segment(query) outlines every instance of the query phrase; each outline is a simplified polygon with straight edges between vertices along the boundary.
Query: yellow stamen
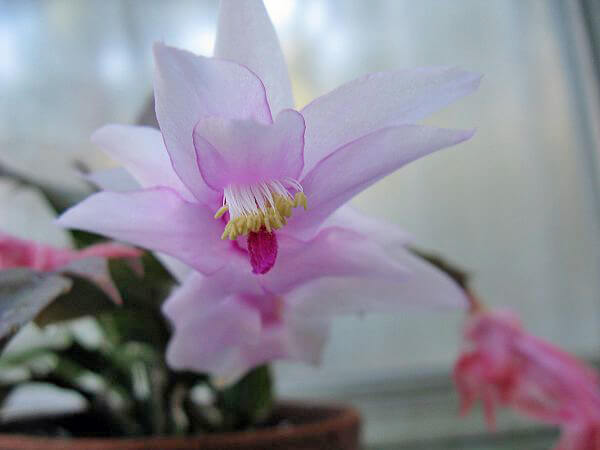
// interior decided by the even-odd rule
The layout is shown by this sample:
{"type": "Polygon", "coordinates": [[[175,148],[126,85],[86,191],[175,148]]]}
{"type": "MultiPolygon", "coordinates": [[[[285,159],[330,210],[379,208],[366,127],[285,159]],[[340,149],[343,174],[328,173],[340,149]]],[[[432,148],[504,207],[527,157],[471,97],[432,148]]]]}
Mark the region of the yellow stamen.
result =
{"type": "MultiPolygon", "coordinates": [[[[264,209],[252,214],[246,214],[230,219],[225,228],[221,238],[226,239],[234,240],[241,235],[246,235],[251,232],[257,232],[263,227],[269,232],[280,229],[287,224],[287,218],[291,217],[293,209],[301,205],[306,210],[307,208],[307,200],[306,195],[302,192],[297,192],[293,199],[292,198],[277,194],[273,194],[273,202],[268,204],[264,209]]],[[[229,209],[228,205],[224,205],[215,214],[215,219],[221,218],[229,209]]]]}
{"type": "Polygon", "coordinates": [[[303,206],[304,210],[307,210],[307,199],[306,195],[302,192],[297,192],[294,198],[294,207],[296,207],[300,205],[303,206]]]}
{"type": "Polygon", "coordinates": [[[219,219],[221,217],[228,211],[229,207],[228,205],[224,205],[215,213],[214,217],[215,219],[219,219]]]}

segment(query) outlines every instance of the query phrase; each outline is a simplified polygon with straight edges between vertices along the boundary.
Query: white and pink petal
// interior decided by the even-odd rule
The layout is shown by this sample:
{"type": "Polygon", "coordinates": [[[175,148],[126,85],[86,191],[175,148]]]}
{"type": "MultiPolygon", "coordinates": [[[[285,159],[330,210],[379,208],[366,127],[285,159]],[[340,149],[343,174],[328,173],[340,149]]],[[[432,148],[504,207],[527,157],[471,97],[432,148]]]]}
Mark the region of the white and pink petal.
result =
{"type": "Polygon", "coordinates": [[[329,93],[316,99],[301,110],[306,122],[306,152],[304,173],[308,172],[321,160],[340,147],[354,140],[387,126],[416,123],[432,113],[477,89],[481,79],[481,74],[469,72],[453,67],[431,67],[391,72],[373,73],[343,85],[329,93]]]}
{"type": "Polygon", "coordinates": [[[171,319],[174,326],[174,332],[168,345],[166,357],[168,363],[172,368],[184,370],[195,370],[229,378],[241,373],[252,366],[248,361],[250,356],[246,351],[247,347],[259,342],[262,328],[260,315],[258,311],[241,301],[235,295],[220,301],[199,308],[186,310],[184,314],[171,319]]]}
{"type": "Polygon", "coordinates": [[[300,241],[282,233],[278,235],[279,247],[277,261],[272,270],[260,277],[260,281],[267,291],[277,294],[285,294],[297,286],[322,277],[345,277],[352,276],[360,278],[364,277],[400,279],[407,275],[405,268],[395,260],[389,257],[382,247],[362,235],[352,231],[336,228],[331,228],[322,231],[313,239],[308,242],[300,241]]]}
{"type": "Polygon", "coordinates": [[[405,270],[405,276],[387,279],[367,277],[332,277],[324,278],[299,286],[287,295],[287,299],[296,314],[309,316],[326,317],[345,314],[380,313],[400,313],[406,310],[406,306],[448,309],[449,308],[466,308],[468,304],[466,294],[450,277],[422,259],[412,254],[407,250],[395,250],[394,257],[405,270]]]}
{"type": "Polygon", "coordinates": [[[381,129],[360,138],[340,148],[318,163],[305,177],[300,180],[307,198],[309,207],[307,211],[297,210],[287,226],[286,231],[295,235],[309,234],[336,210],[358,193],[385,176],[413,161],[443,148],[454,145],[469,139],[475,132],[471,130],[452,130],[416,125],[402,125],[381,129]]]}
{"type": "Polygon", "coordinates": [[[215,291],[216,297],[209,297],[211,289],[206,286],[209,277],[203,278],[193,275],[167,300],[164,310],[175,329],[167,350],[167,360],[173,368],[203,371],[230,380],[237,378],[253,367],[279,359],[292,359],[314,364],[318,363],[329,329],[329,322],[319,317],[294,316],[287,306],[284,299],[267,293],[254,294],[224,294],[215,291]]]}
{"type": "Polygon", "coordinates": [[[197,272],[191,272],[180,287],[164,302],[162,310],[169,319],[176,321],[179,316],[185,316],[187,311],[204,308],[208,305],[221,301],[227,297],[236,294],[258,296],[265,294],[256,277],[252,275],[250,266],[244,255],[232,254],[226,265],[208,276],[197,272]]]}
{"type": "Polygon", "coordinates": [[[125,192],[112,192],[106,191],[95,194],[65,212],[58,220],[59,225],[102,234],[109,237],[173,256],[202,273],[212,273],[224,265],[231,250],[230,244],[221,240],[222,223],[213,219],[213,211],[200,204],[187,202],[174,191],[167,188],[154,188],[144,190],[125,192]]]}
{"type": "Polygon", "coordinates": [[[261,0],[221,0],[220,4],[218,25],[214,56],[234,61],[247,67],[256,74],[264,83],[267,93],[268,100],[273,116],[277,115],[281,110],[295,107],[287,68],[277,35],[261,0]]]}
{"type": "MultiPolygon", "coordinates": [[[[403,247],[415,241],[414,236],[393,223],[363,213],[349,204],[345,204],[338,209],[326,219],[319,227],[313,228],[313,233],[301,233],[295,237],[305,240],[310,240],[319,232],[325,229],[334,227],[349,230],[363,235],[380,245],[385,247],[394,249],[398,247],[403,247]]],[[[286,232],[285,228],[282,232],[286,232]]]]}
{"type": "Polygon", "coordinates": [[[283,180],[287,178],[297,179],[302,171],[305,125],[301,114],[293,110],[284,110],[277,117],[273,124],[265,124],[251,120],[229,119],[213,116],[202,118],[195,126],[193,136],[199,169],[206,183],[215,190],[222,190],[230,185],[247,186],[260,183],[262,181],[283,180]]]}
{"type": "Polygon", "coordinates": [[[206,203],[214,201],[218,197],[217,193],[208,187],[199,173],[192,136],[194,128],[200,119],[207,116],[218,116],[231,119],[252,119],[258,122],[271,123],[272,119],[263,84],[258,77],[246,68],[234,62],[219,59],[207,58],[158,43],[154,45],[155,69],[154,88],[156,115],[174,170],[185,185],[199,200],[206,203]]]}
{"type": "Polygon", "coordinates": [[[189,201],[195,199],[174,171],[160,131],[151,127],[110,124],[99,129],[92,135],[91,142],[98,146],[109,156],[124,167],[143,188],[165,186],[173,189],[189,201]]]}

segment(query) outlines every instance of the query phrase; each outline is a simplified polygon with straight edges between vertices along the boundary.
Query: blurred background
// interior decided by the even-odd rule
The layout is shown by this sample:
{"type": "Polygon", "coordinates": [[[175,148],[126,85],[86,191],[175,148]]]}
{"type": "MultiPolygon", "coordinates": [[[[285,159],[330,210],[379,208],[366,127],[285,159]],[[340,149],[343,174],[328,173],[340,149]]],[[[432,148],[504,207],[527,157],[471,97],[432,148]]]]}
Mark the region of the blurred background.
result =
{"type": "MultiPolygon", "coordinates": [[[[598,86],[600,35],[600,5],[593,0],[265,0],[289,64],[297,106],[367,72],[431,65],[457,65],[486,75],[479,91],[426,121],[443,127],[478,128],[476,136],[465,144],[414,163],[372,187],[353,201],[360,210],[397,223],[416,236],[419,246],[437,252],[471,272],[477,293],[489,303],[515,308],[532,331],[592,361],[600,360],[600,116],[598,86]]],[[[112,165],[89,141],[90,133],[107,122],[135,123],[149,100],[152,87],[151,43],[158,40],[210,56],[215,37],[217,1],[103,0],[0,1],[0,164],[62,189],[87,190],[75,167],[75,160],[95,169],[112,165]]],[[[403,317],[374,316],[338,319],[321,368],[309,368],[294,364],[277,364],[280,395],[337,398],[356,403],[367,417],[366,439],[371,448],[478,448],[547,448],[554,434],[508,414],[501,417],[498,434],[484,439],[480,413],[460,420],[449,374],[459,343],[460,314],[408,310],[403,317]]],[[[31,221],[15,223],[4,217],[4,227],[53,243],[62,236],[35,232],[37,221],[32,214],[31,221]]]]}

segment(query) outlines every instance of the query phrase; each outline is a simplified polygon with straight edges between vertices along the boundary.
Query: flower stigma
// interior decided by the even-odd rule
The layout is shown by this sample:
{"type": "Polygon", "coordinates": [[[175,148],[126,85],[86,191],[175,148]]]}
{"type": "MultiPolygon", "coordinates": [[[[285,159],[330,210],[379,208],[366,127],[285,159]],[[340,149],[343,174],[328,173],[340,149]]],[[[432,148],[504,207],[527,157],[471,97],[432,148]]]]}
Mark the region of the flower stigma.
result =
{"type": "Polygon", "coordinates": [[[292,210],[300,205],[307,210],[307,198],[303,191],[302,187],[297,181],[287,177],[283,182],[277,181],[261,182],[249,185],[231,185],[224,189],[223,205],[215,214],[215,220],[220,218],[229,211],[229,220],[220,239],[236,240],[240,235],[247,235],[252,232],[257,233],[264,229],[268,232],[282,228],[287,223],[287,219],[292,216],[292,210]],[[296,191],[293,196],[289,188],[296,191]]]}

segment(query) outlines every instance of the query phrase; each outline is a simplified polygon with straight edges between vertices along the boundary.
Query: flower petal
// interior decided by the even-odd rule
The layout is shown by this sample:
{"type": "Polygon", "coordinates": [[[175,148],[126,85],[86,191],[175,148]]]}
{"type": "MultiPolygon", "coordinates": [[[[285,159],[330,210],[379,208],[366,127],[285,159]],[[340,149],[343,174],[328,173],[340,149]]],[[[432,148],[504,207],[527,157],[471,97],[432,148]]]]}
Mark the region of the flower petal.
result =
{"type": "Polygon", "coordinates": [[[139,249],[111,242],[105,242],[93,245],[92,245],[75,252],[74,257],[81,259],[81,258],[96,257],[107,259],[123,259],[136,260],[142,256],[143,252],[139,249]]]}
{"type": "Polygon", "coordinates": [[[265,293],[258,283],[257,277],[252,274],[245,256],[233,254],[227,264],[213,273],[207,276],[193,271],[177,291],[178,295],[172,295],[163,303],[163,313],[170,319],[175,321],[179,315],[185,315],[188,310],[202,309],[207,304],[215,303],[235,294],[239,294],[259,296],[265,293]]]}
{"type": "MultiPolygon", "coordinates": [[[[185,315],[172,318],[175,329],[167,349],[167,362],[172,368],[194,370],[220,376],[230,377],[248,367],[247,356],[244,351],[246,346],[259,341],[261,329],[261,321],[259,312],[233,296],[222,301],[194,310],[187,310],[185,315]]],[[[181,292],[174,295],[189,295],[189,292],[181,292]]]]}
{"type": "Polygon", "coordinates": [[[277,260],[271,271],[260,277],[261,284],[270,292],[277,294],[283,294],[296,286],[314,279],[331,276],[341,277],[345,276],[393,278],[401,278],[407,274],[404,267],[388,256],[382,248],[360,234],[347,230],[332,228],[320,232],[316,237],[309,242],[302,242],[280,232],[279,237],[279,252],[277,260]]]}
{"type": "Polygon", "coordinates": [[[475,131],[441,129],[416,125],[404,125],[396,127],[384,128],[354,141],[339,149],[323,160],[300,181],[308,200],[308,211],[296,210],[286,228],[291,232],[297,233],[319,224],[339,207],[379,179],[408,163],[442,148],[457,144],[470,138],[475,131]]]}
{"type": "Polygon", "coordinates": [[[106,169],[92,172],[83,175],[85,179],[101,190],[120,191],[131,191],[140,189],[140,184],[132,177],[130,173],[123,168],[118,168],[106,169]]]}
{"type": "Polygon", "coordinates": [[[285,110],[278,115],[274,123],[267,125],[251,120],[231,120],[218,117],[208,117],[201,119],[195,127],[193,136],[200,170],[207,184],[216,190],[221,190],[233,183],[242,185],[255,183],[258,181],[281,180],[287,177],[298,178],[303,167],[304,120],[298,112],[291,110],[285,110]]]}
{"type": "Polygon", "coordinates": [[[56,270],[50,261],[52,260],[55,252],[61,255],[70,255],[72,250],[64,249],[55,249],[50,246],[31,241],[18,238],[0,231],[0,270],[21,267],[25,267],[37,270],[56,270]]]}
{"type": "Polygon", "coordinates": [[[600,424],[597,419],[590,421],[580,421],[566,424],[561,427],[561,433],[559,441],[553,449],[554,450],[597,450],[600,445],[600,424]]]}
{"type": "Polygon", "coordinates": [[[169,345],[167,357],[172,367],[206,371],[230,379],[235,378],[256,365],[282,358],[292,359],[314,364],[319,362],[323,346],[328,336],[329,322],[320,317],[293,316],[283,301],[280,319],[272,322],[261,317],[261,310],[252,302],[244,299],[242,295],[232,295],[232,292],[245,292],[260,301],[268,299],[268,294],[255,289],[259,286],[253,281],[254,293],[250,293],[243,277],[236,276],[240,267],[223,268],[214,275],[208,276],[193,274],[186,281],[164,304],[163,311],[173,324],[175,332],[169,345]],[[231,283],[227,284],[227,274],[232,274],[231,283]]]}
{"type": "Polygon", "coordinates": [[[391,72],[370,74],[346,84],[325,95],[314,100],[301,111],[306,120],[306,155],[304,173],[308,172],[322,159],[341,146],[383,127],[402,124],[415,123],[459,98],[473,92],[480,83],[481,75],[456,68],[442,67],[433,67],[391,72]]]}
{"type": "Polygon", "coordinates": [[[415,241],[413,236],[393,223],[377,218],[365,214],[348,204],[346,204],[338,209],[323,222],[320,227],[313,229],[314,233],[294,236],[303,240],[309,240],[313,238],[315,234],[324,229],[334,227],[338,227],[359,233],[369,238],[378,244],[388,248],[395,248],[401,246],[405,246],[415,241]]]}
{"type": "Polygon", "coordinates": [[[218,27],[215,49],[215,56],[234,61],[247,67],[259,76],[265,85],[269,103],[273,116],[277,115],[281,110],[295,107],[288,73],[283,54],[275,31],[261,0],[222,0],[220,4],[218,27]]]}
{"type": "Polygon", "coordinates": [[[518,317],[509,311],[480,309],[473,311],[464,328],[464,348],[455,365],[454,377],[466,413],[478,397],[482,399],[490,428],[494,425],[494,410],[496,406],[510,407],[530,418],[547,423],[566,425],[581,424],[600,421],[600,401],[599,378],[596,371],[563,350],[523,330],[518,317]]]}
{"type": "Polygon", "coordinates": [[[294,311],[290,311],[285,320],[284,324],[286,325],[288,332],[287,342],[288,346],[288,358],[317,366],[321,362],[323,349],[329,337],[330,327],[330,321],[327,317],[319,316],[308,317],[295,314],[294,311]]]}
{"type": "Polygon", "coordinates": [[[94,144],[102,148],[104,152],[130,172],[143,188],[149,187],[164,186],[172,188],[186,199],[190,201],[194,198],[179,178],[174,171],[160,131],[152,127],[120,125],[112,124],[101,128],[94,133],[91,139],[94,144]]]}
{"type": "Polygon", "coordinates": [[[97,233],[174,256],[199,271],[205,273],[210,273],[222,267],[229,251],[230,246],[219,238],[222,231],[222,223],[214,220],[212,211],[202,205],[186,202],[175,192],[167,188],[150,189],[123,193],[105,191],[93,195],[65,212],[57,221],[63,226],[81,229],[97,233]]]}
{"type": "Polygon", "coordinates": [[[284,318],[282,324],[270,325],[261,324],[259,311],[253,308],[237,296],[232,296],[206,308],[186,311],[185,315],[178,316],[173,322],[175,330],[167,348],[167,360],[170,366],[176,369],[184,369],[210,373],[230,380],[235,379],[253,367],[279,359],[292,359],[316,365],[320,360],[323,347],[328,337],[329,323],[321,318],[294,317],[284,318]]]}
{"type": "Polygon", "coordinates": [[[394,313],[403,312],[407,305],[418,306],[450,308],[466,308],[467,300],[464,291],[448,276],[433,266],[406,250],[396,250],[393,256],[406,272],[402,277],[375,278],[365,277],[324,278],[301,286],[288,295],[288,300],[298,314],[323,317],[341,314],[373,312],[384,313],[394,313]]]}
{"type": "Polygon", "coordinates": [[[193,130],[199,119],[206,116],[219,116],[232,119],[252,119],[264,123],[271,123],[272,120],[263,84],[254,74],[244,67],[229,61],[202,57],[157,43],[153,46],[156,66],[154,86],[156,103],[156,115],[175,171],[183,182],[198,199],[205,202],[215,200],[216,194],[204,182],[198,172],[192,136],[193,130]]]}

